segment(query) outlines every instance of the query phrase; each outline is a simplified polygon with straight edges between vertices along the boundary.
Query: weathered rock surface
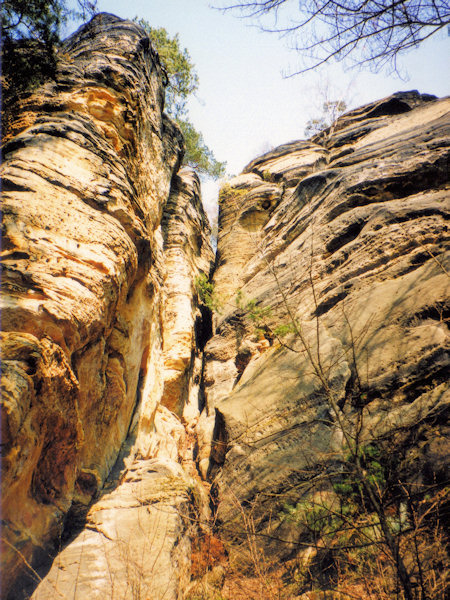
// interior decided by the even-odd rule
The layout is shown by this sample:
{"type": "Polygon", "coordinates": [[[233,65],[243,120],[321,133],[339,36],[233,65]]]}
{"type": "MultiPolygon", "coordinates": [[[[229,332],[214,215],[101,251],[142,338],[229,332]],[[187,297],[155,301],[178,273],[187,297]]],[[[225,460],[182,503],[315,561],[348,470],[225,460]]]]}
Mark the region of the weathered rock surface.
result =
{"type": "MultiPolygon", "coordinates": [[[[227,536],[238,544],[246,536],[238,524],[243,508],[250,507],[256,530],[267,535],[260,540],[265,552],[280,559],[297,550],[301,529],[280,517],[282,502],[298,502],[300,485],[329,466],[333,458],[346,450],[343,434],[327,398],[332,393],[347,424],[362,407],[361,444],[375,438],[391,439],[395,451],[394,432],[421,431],[421,452],[414,470],[418,480],[426,476],[444,481],[448,408],[450,255],[449,250],[449,99],[439,100],[410,91],[366,106],[341,117],[333,128],[307,142],[296,142],[282,146],[252,162],[241,175],[231,180],[221,192],[217,269],[214,276],[217,294],[225,299],[223,313],[217,317],[217,332],[206,347],[205,387],[207,411],[216,424],[212,449],[203,441],[204,469],[215,475],[219,493],[218,517],[227,536]],[[277,339],[276,326],[292,327],[295,322],[298,332],[277,339]],[[425,432],[425,424],[434,423],[440,432],[442,444],[425,432]]],[[[235,553],[244,562],[244,548],[235,553]]]]}
{"type": "Polygon", "coordinates": [[[199,272],[209,276],[214,261],[214,257],[209,240],[210,227],[201,205],[199,180],[195,174],[186,169],[177,174],[172,186],[172,192],[166,207],[163,220],[164,236],[165,286],[167,290],[163,318],[164,381],[163,404],[181,416],[184,410],[185,420],[190,421],[198,416],[199,410],[198,402],[200,381],[202,368],[202,353],[205,343],[212,333],[210,313],[204,309],[195,311],[195,280],[199,272]]]}
{"type": "Polygon", "coordinates": [[[109,476],[108,484],[88,514],[87,528],[65,549],[35,593],[38,598],[56,598],[55,585],[65,598],[129,597],[131,586],[140,590],[138,597],[175,598],[188,565],[183,511],[194,484],[178,463],[183,460],[192,472],[192,443],[181,422],[185,404],[189,406],[187,421],[198,418],[198,386],[201,358],[193,343],[206,327],[196,301],[195,276],[201,271],[209,274],[212,258],[207,221],[201,208],[198,179],[188,171],[177,172],[183,152],[181,133],[163,113],[164,90],[162,69],[144,31],[138,25],[102,13],[67,40],[61,50],[56,81],[48,83],[25,101],[13,137],[4,148],[3,181],[3,277],[2,281],[3,371],[2,439],[3,449],[3,592],[13,598],[21,598],[22,574],[31,575],[30,564],[37,568],[54,552],[63,528],[70,536],[109,476]],[[96,561],[84,571],[79,570],[89,556],[96,561]],[[128,568],[136,578],[121,577],[128,568]]]}
{"type": "MultiPolygon", "coordinates": [[[[72,542],[68,544],[56,558],[49,573],[39,585],[32,598],[38,600],[60,597],[77,599],[90,598],[156,598],[178,598],[180,589],[186,587],[190,579],[190,539],[187,533],[190,527],[189,513],[191,501],[189,490],[194,487],[176,460],[154,458],[150,460],[138,460],[128,469],[121,484],[94,504],[88,513],[85,527],[72,542]]],[[[170,437],[171,431],[166,429],[164,435],[170,437]]]]}
{"type": "Polygon", "coordinates": [[[177,598],[190,581],[191,538],[195,534],[197,522],[192,517],[199,508],[193,499],[202,497],[194,461],[195,440],[192,431],[200,414],[199,387],[202,365],[201,334],[210,327],[206,312],[203,317],[196,300],[195,277],[200,272],[209,272],[213,255],[209,241],[209,225],[201,207],[198,178],[189,170],[184,168],[176,175],[162,219],[163,252],[160,267],[163,276],[161,313],[154,323],[158,333],[148,359],[149,371],[143,382],[135,417],[119,458],[97,501],[89,509],[83,531],[58,555],[49,572],[32,597],[40,600],[53,598],[56,589],[66,597],[80,600],[88,596],[94,598],[177,598]]]}
{"type": "MultiPolygon", "coordinates": [[[[163,73],[144,31],[137,25],[103,13],[67,40],[60,54],[57,78],[25,99],[4,150],[3,179],[2,380],[3,594],[10,600],[26,598],[179,600],[184,595],[217,594],[225,582],[223,543],[208,530],[209,504],[215,505],[215,525],[229,542],[231,565],[259,567],[248,578],[259,585],[266,557],[280,563],[309,544],[300,527],[281,514],[282,503],[296,502],[306,483],[345,461],[347,431],[362,445],[374,440],[389,441],[389,450],[408,458],[409,474],[419,484],[447,479],[450,255],[448,249],[449,100],[406,91],[350,112],[313,140],[290,142],[253,161],[221,190],[218,250],[214,280],[222,310],[212,325],[210,311],[200,303],[197,275],[211,273],[213,259],[209,226],[201,205],[199,179],[190,169],[179,169],[183,151],[180,130],[163,114],[163,73]]],[[[245,596],[237,571],[228,589],[245,596]]],[[[308,546],[302,560],[318,551],[308,546]]]]}

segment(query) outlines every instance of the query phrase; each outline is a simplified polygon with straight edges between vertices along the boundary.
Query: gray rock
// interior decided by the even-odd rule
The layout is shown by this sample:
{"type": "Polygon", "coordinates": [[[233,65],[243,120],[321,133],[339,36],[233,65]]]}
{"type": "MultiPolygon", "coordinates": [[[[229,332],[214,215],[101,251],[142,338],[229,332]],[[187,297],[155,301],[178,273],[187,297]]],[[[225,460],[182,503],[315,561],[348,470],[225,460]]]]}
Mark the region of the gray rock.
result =
{"type": "MultiPolygon", "coordinates": [[[[444,454],[435,455],[433,438],[427,437],[425,423],[433,423],[445,436],[448,407],[449,334],[448,317],[450,259],[448,220],[449,100],[411,92],[400,93],[342,116],[332,127],[309,142],[293,142],[252,161],[244,172],[254,174],[234,178],[221,195],[218,267],[214,277],[218,294],[228,299],[223,314],[218,316],[216,333],[206,348],[205,388],[209,415],[216,414],[215,437],[212,441],[209,470],[219,490],[218,517],[239,561],[245,566],[246,535],[241,511],[250,511],[262,552],[278,561],[301,548],[301,530],[281,517],[283,503],[295,504],[308,488],[307,481],[333,469],[334,462],[347,453],[345,436],[330,403],[330,394],[353,436],[357,414],[364,415],[360,441],[393,439],[398,431],[420,431],[424,438],[419,468],[443,475],[444,454]],[[257,192],[269,186],[276,200],[250,230],[242,217],[254,210],[257,192]],[[296,323],[297,332],[277,339],[276,327],[296,323]],[[291,172],[299,179],[292,187],[291,172]]],[[[408,477],[422,477],[417,471],[408,477]]]]}

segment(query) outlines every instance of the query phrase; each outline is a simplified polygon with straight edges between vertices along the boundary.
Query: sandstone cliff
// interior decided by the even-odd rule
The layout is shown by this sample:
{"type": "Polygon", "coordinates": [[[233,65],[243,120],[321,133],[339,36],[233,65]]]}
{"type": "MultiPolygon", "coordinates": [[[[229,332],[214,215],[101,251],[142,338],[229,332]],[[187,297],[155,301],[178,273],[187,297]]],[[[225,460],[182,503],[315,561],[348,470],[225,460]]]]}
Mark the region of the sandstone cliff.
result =
{"type": "Polygon", "coordinates": [[[449,335],[448,169],[449,101],[406,91],[343,115],[330,129],[310,140],[290,142],[256,159],[220,190],[219,239],[214,273],[215,299],[222,309],[213,316],[202,302],[198,276],[211,274],[214,258],[196,174],[180,165],[184,144],[178,128],[164,115],[164,73],[144,31],[135,24],[102,13],[67,40],[59,54],[57,77],[24,100],[4,149],[3,180],[2,381],[3,591],[6,598],[210,599],[220,598],[295,598],[308,589],[343,590],[354,597],[390,597],[393,566],[384,527],[398,537],[409,583],[398,594],[417,599],[435,576],[434,598],[444,598],[447,584],[438,568],[447,560],[440,519],[445,516],[447,468],[449,335]],[[356,577],[342,587],[339,554],[348,545],[356,577]],[[358,529],[373,542],[359,544],[358,529]],[[379,566],[388,583],[376,583],[379,566]]]}
{"type": "Polygon", "coordinates": [[[311,534],[296,520],[301,503],[312,503],[316,493],[332,494],[332,475],[352,444],[390,449],[404,466],[406,480],[420,484],[446,482],[449,350],[448,317],[450,282],[448,175],[449,102],[409,91],[374,103],[340,117],[332,128],[311,140],[288,143],[253,161],[221,190],[217,263],[214,278],[217,293],[223,300],[223,312],[218,316],[216,333],[206,348],[205,386],[207,409],[216,422],[212,450],[205,441],[203,456],[211,459],[204,467],[215,480],[219,490],[218,517],[237,564],[254,570],[254,554],[276,561],[316,550],[311,534]],[[249,527],[260,534],[253,551],[248,543],[249,527]],[[286,509],[295,516],[287,519],[286,509]]]}
{"type": "Polygon", "coordinates": [[[209,274],[213,259],[209,238],[210,230],[199,199],[199,180],[188,169],[178,172],[184,145],[179,130],[163,113],[165,75],[144,31],[134,24],[103,13],[68,39],[60,51],[57,78],[25,100],[12,138],[4,148],[3,181],[3,379],[4,401],[2,408],[3,481],[4,594],[12,587],[11,598],[20,598],[23,573],[36,584],[34,573],[58,548],[61,531],[69,538],[109,476],[101,497],[89,512],[87,530],[63,551],[69,555],[62,576],[56,563],[35,597],[113,597],[111,589],[126,595],[128,585],[141,586],[149,569],[162,573],[145,592],[153,597],[176,597],[187,552],[182,543],[185,524],[180,516],[194,485],[189,474],[192,454],[181,419],[186,404],[188,421],[197,418],[201,357],[194,340],[201,337],[205,326],[196,299],[195,278],[200,271],[209,274]],[[135,578],[125,577],[120,568],[135,569],[135,578]],[[87,560],[89,565],[80,579],[76,576],[87,560]],[[189,463],[184,472],[178,461],[183,458],[189,463]],[[139,565],[144,552],[148,558],[144,566],[139,565]]]}

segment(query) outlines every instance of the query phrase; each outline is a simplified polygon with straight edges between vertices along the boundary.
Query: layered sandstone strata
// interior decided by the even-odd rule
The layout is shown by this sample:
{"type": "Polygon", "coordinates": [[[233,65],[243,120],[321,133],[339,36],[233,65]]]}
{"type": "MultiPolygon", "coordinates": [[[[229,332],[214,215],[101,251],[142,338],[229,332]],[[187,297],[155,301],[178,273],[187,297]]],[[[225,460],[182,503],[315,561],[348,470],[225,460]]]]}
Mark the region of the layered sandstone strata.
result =
{"type": "MultiPolygon", "coordinates": [[[[192,538],[206,528],[209,516],[208,479],[213,481],[214,524],[229,543],[230,559],[247,568],[245,548],[249,525],[257,536],[256,557],[279,562],[309,544],[305,531],[283,516],[282,503],[297,503],[300,490],[344,461],[349,434],[357,433],[359,444],[392,440],[391,451],[401,451],[417,484],[445,481],[449,354],[448,313],[450,259],[448,251],[448,172],[449,102],[415,92],[400,93],[343,115],[331,128],[308,141],[290,142],[255,160],[222,188],[214,296],[222,307],[213,319],[200,299],[199,275],[210,275],[213,259],[209,225],[201,207],[199,179],[190,169],[179,169],[184,146],[178,129],[163,113],[164,75],[144,31],[135,24],[102,13],[68,39],[60,52],[57,78],[25,99],[4,150],[3,181],[3,399],[2,410],[4,595],[9,598],[145,598],[174,600],[190,589],[192,538]]],[[[223,584],[223,570],[201,555],[210,583],[223,584]]]]}
{"type": "Polygon", "coordinates": [[[82,562],[90,555],[98,567],[88,567],[74,597],[107,597],[116,583],[109,574],[129,554],[128,568],[137,572],[133,582],[154,597],[176,597],[181,576],[173,552],[185,554],[183,510],[194,484],[178,464],[183,458],[190,463],[190,447],[181,420],[184,406],[190,402],[189,419],[196,418],[194,371],[198,375],[200,359],[193,343],[203,328],[194,282],[199,272],[209,273],[212,258],[207,221],[200,204],[198,178],[187,170],[176,175],[184,147],[179,129],[163,114],[165,76],[145,33],[138,25],[102,13],[68,39],[60,50],[57,77],[25,100],[14,134],[4,149],[3,180],[3,257],[2,301],[4,402],[2,407],[3,481],[4,593],[20,598],[24,572],[36,584],[32,571],[57,551],[61,532],[70,537],[109,477],[101,497],[88,514],[88,529],[70,545],[36,593],[39,598],[74,592],[82,562]],[[138,543],[154,529],[153,558],[141,569],[137,554],[148,550],[138,543]],[[165,573],[148,588],[151,568],[165,573]],[[74,569],[72,560],[80,550],[84,557],[74,569]],[[63,588],[56,593],[53,572],[63,588]]]}
{"type": "Polygon", "coordinates": [[[449,357],[448,305],[450,285],[448,174],[449,101],[411,92],[397,94],[342,116],[332,128],[309,141],[286,144],[252,162],[241,175],[231,180],[221,192],[217,267],[214,277],[217,294],[225,299],[223,313],[217,317],[217,332],[206,348],[205,390],[213,441],[211,449],[206,433],[201,453],[204,471],[214,477],[219,490],[218,517],[227,536],[243,547],[236,554],[242,561],[246,542],[241,520],[242,510],[249,508],[264,551],[278,560],[301,547],[301,528],[283,517],[282,502],[296,504],[305,482],[330,468],[336,458],[348,451],[340,417],[350,426],[361,418],[360,444],[373,439],[394,440],[394,432],[420,432],[421,451],[410,449],[414,477],[445,481],[445,437],[449,400],[448,379],[449,357]],[[331,397],[340,411],[338,416],[330,404],[331,397]],[[436,425],[439,436],[430,433],[436,425]]]}

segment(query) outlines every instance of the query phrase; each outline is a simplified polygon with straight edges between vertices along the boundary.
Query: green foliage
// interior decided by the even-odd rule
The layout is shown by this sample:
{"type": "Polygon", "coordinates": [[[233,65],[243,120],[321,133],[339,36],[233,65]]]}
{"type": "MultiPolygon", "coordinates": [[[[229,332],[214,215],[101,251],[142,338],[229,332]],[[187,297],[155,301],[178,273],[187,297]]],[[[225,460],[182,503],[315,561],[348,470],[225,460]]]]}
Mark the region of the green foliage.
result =
{"type": "Polygon", "coordinates": [[[68,10],[64,0],[3,0],[1,4],[2,50],[2,82],[3,105],[2,118],[3,134],[7,137],[10,124],[14,121],[17,101],[22,95],[30,92],[35,88],[56,75],[56,48],[60,40],[61,27],[69,17],[77,18],[89,16],[95,12],[96,1],[78,0],[76,10],[68,10]]]}
{"type": "MultiPolygon", "coordinates": [[[[356,457],[349,453],[343,466],[344,470],[340,476],[336,473],[331,479],[334,494],[326,494],[319,499],[304,499],[294,504],[285,503],[282,508],[281,517],[295,523],[304,528],[316,539],[329,537],[331,540],[338,532],[341,545],[351,544],[355,535],[359,538],[364,537],[364,528],[368,528],[366,532],[368,539],[378,539],[380,534],[378,516],[371,511],[370,501],[365,497],[363,482],[358,477],[354,466],[356,457]],[[358,532],[354,531],[351,524],[358,522],[358,532]]],[[[363,447],[358,448],[357,456],[364,471],[364,476],[371,486],[381,491],[385,489],[387,484],[386,480],[385,469],[382,464],[382,452],[375,444],[369,444],[363,447]]],[[[394,519],[392,529],[398,528],[398,522],[394,519]]]]}
{"type": "Polygon", "coordinates": [[[245,309],[245,303],[244,296],[242,290],[238,289],[236,295],[236,306],[241,309],[245,309]]]}
{"type": "Polygon", "coordinates": [[[247,190],[232,187],[229,183],[225,183],[221,188],[219,192],[219,205],[224,203],[233,199],[242,199],[247,195],[247,190]]]}
{"type": "Polygon", "coordinates": [[[39,40],[47,46],[50,46],[58,41],[59,37],[59,29],[66,16],[64,2],[60,0],[4,0],[2,3],[2,35],[3,41],[27,39],[39,40]]]}
{"type": "Polygon", "coordinates": [[[363,466],[365,467],[367,480],[371,482],[375,486],[383,486],[386,482],[386,478],[385,469],[381,462],[382,458],[380,449],[376,445],[370,444],[361,448],[363,466]]]}
{"type": "Polygon", "coordinates": [[[207,274],[201,273],[196,277],[195,282],[195,288],[200,301],[211,310],[215,312],[220,313],[222,308],[222,304],[215,291],[213,283],[208,280],[207,274]]]}
{"type": "Polygon", "coordinates": [[[296,333],[296,328],[295,324],[288,321],[284,323],[281,323],[274,327],[270,326],[267,321],[273,316],[273,307],[269,305],[264,307],[258,306],[258,302],[254,299],[249,300],[244,297],[242,290],[237,290],[235,301],[237,307],[245,312],[250,320],[252,321],[255,327],[256,333],[267,333],[278,338],[282,338],[292,334],[296,333]]]}
{"type": "Polygon", "coordinates": [[[208,175],[214,179],[224,176],[225,173],[226,163],[217,161],[212,151],[208,148],[204,142],[202,134],[196,130],[194,126],[187,120],[176,119],[180,127],[184,137],[186,149],[185,162],[201,173],[208,175]]]}
{"type": "Polygon", "coordinates": [[[264,307],[258,306],[257,300],[251,299],[246,304],[246,309],[248,313],[249,318],[257,325],[261,323],[265,319],[271,316],[272,312],[272,308],[269,306],[264,307]]]}
{"type": "Polygon", "coordinates": [[[282,518],[284,513],[286,519],[304,527],[316,537],[321,537],[331,530],[334,531],[340,527],[332,517],[332,512],[326,503],[316,503],[312,501],[306,500],[297,503],[296,505],[284,504],[282,508],[282,518]]]}
{"type": "Polygon", "coordinates": [[[197,91],[199,84],[199,78],[187,49],[180,46],[179,36],[170,37],[166,29],[161,27],[157,28],[153,27],[145,20],[135,17],[135,21],[148,33],[154,47],[157,51],[168,78],[168,85],[166,89],[166,112],[179,124],[185,140],[185,152],[184,163],[194,168],[199,172],[215,179],[219,178],[225,174],[226,163],[217,161],[213,153],[205,143],[202,135],[188,119],[187,99],[197,91]]]}
{"type": "Polygon", "coordinates": [[[46,81],[54,77],[56,72],[56,63],[53,45],[47,45],[39,40],[13,39],[6,37],[3,42],[2,51],[2,76],[3,110],[8,111],[13,103],[24,93],[28,93],[46,81]]]}
{"type": "Polygon", "coordinates": [[[2,85],[4,93],[4,101],[7,105],[10,100],[15,99],[22,93],[32,89],[47,79],[54,76],[56,66],[55,53],[55,47],[59,39],[60,28],[67,15],[64,9],[64,3],[59,0],[5,0],[2,4],[1,24],[2,28],[2,85]]]}
{"type": "MultiPolygon", "coordinates": [[[[64,0],[3,0],[2,5],[2,82],[4,107],[8,110],[14,104],[21,93],[30,91],[48,79],[54,77],[56,70],[56,58],[55,49],[60,40],[61,27],[69,17],[84,20],[96,12],[96,0],[77,0],[77,7],[74,11],[67,8],[64,0]]],[[[160,56],[161,62],[167,73],[168,81],[166,92],[166,110],[179,124],[185,138],[186,149],[184,162],[200,172],[213,178],[222,177],[225,172],[225,164],[216,160],[213,153],[205,144],[201,133],[197,131],[187,118],[187,99],[198,90],[199,79],[188,51],[181,48],[178,34],[171,38],[165,28],[154,28],[145,20],[136,18],[135,21],[146,30],[160,56]]]]}
{"type": "Polygon", "coordinates": [[[23,40],[31,40],[44,44],[51,52],[60,39],[61,27],[69,18],[85,19],[96,13],[97,0],[77,0],[76,8],[72,11],[67,8],[65,0],[2,0],[1,5],[2,43],[23,40]]]}
{"type": "Polygon", "coordinates": [[[242,292],[243,291],[239,289],[236,294],[235,302],[237,307],[247,313],[249,318],[255,323],[259,323],[263,318],[270,316],[272,312],[272,308],[270,306],[266,307],[259,307],[258,302],[254,299],[247,300],[242,292]]]}
{"type": "Polygon", "coordinates": [[[387,475],[385,466],[383,465],[381,449],[373,443],[357,448],[356,454],[349,454],[346,458],[346,474],[341,477],[340,480],[333,483],[333,488],[336,494],[345,502],[359,502],[363,501],[370,507],[370,500],[365,497],[364,482],[356,477],[355,461],[359,460],[361,467],[363,471],[365,480],[373,489],[377,489],[381,492],[387,488],[387,475]]]}
{"type": "MultiPolygon", "coordinates": [[[[266,334],[282,336],[293,333],[301,345],[322,387],[331,415],[335,426],[342,436],[347,452],[345,457],[334,457],[317,476],[316,482],[308,477],[297,487],[301,501],[292,500],[293,489],[289,494],[289,501],[283,505],[277,518],[293,523],[299,538],[316,549],[317,553],[311,558],[304,554],[309,562],[299,568],[299,586],[309,585],[314,574],[323,572],[324,560],[328,565],[334,584],[338,575],[359,586],[362,581],[381,590],[383,598],[393,597],[393,591],[401,586],[403,599],[414,600],[421,598],[444,598],[448,580],[444,565],[448,564],[447,552],[442,543],[445,533],[439,521],[443,513],[445,489],[440,491],[433,480],[434,496],[429,494],[430,484],[418,483],[415,474],[407,466],[412,457],[402,460],[406,438],[404,433],[395,440],[389,440],[389,448],[383,438],[362,444],[363,407],[367,404],[368,392],[362,392],[358,372],[352,390],[353,406],[341,406],[320,357],[319,320],[317,320],[317,339],[311,344],[304,335],[301,322],[297,322],[284,296],[284,307],[291,321],[275,326],[265,322],[265,317],[275,320],[269,307],[260,308],[255,300],[248,301],[239,289],[236,298],[236,307],[247,312],[247,317],[258,326],[264,325],[266,334]],[[437,588],[444,591],[441,596],[435,593],[437,588]],[[420,587],[420,592],[417,596],[414,590],[420,587]]],[[[278,340],[283,346],[297,353],[296,345],[278,340]]],[[[351,341],[356,371],[355,343],[352,336],[351,341]]],[[[275,282],[283,296],[278,279],[274,273],[275,282]]]]}
{"type": "Polygon", "coordinates": [[[178,33],[172,39],[165,28],[160,27],[156,28],[151,26],[147,21],[136,17],[134,21],[143,28],[148,34],[152,42],[153,47],[157,50],[162,64],[167,73],[169,83],[166,93],[166,110],[169,115],[176,120],[183,118],[187,113],[186,103],[189,96],[198,90],[199,81],[197,73],[188,51],[186,48],[181,48],[178,33]]]}
{"type": "Polygon", "coordinates": [[[273,333],[278,337],[281,338],[291,334],[295,333],[295,325],[291,323],[284,323],[286,324],[281,324],[277,326],[273,329],[273,333]]]}
{"type": "Polygon", "coordinates": [[[271,331],[266,321],[272,316],[272,306],[258,306],[258,302],[254,299],[249,300],[244,296],[243,291],[239,289],[236,294],[235,301],[237,308],[244,311],[254,326],[254,330],[257,336],[260,337],[270,335],[271,331]]]}
{"type": "Polygon", "coordinates": [[[359,517],[357,505],[347,501],[345,504],[337,502],[331,496],[325,495],[321,498],[314,499],[303,499],[294,505],[285,503],[279,515],[281,519],[289,521],[302,530],[304,539],[323,547],[333,547],[335,551],[348,547],[357,551],[357,540],[365,533],[369,539],[373,539],[374,529],[378,527],[378,522],[374,515],[359,517]]]}

